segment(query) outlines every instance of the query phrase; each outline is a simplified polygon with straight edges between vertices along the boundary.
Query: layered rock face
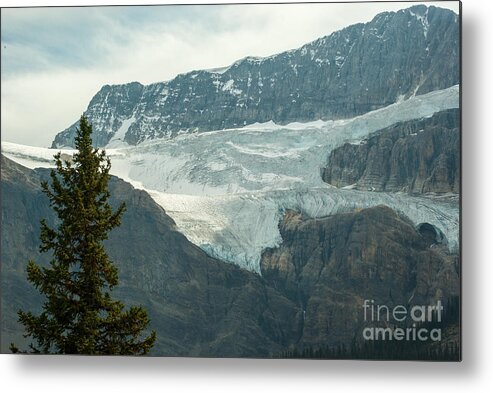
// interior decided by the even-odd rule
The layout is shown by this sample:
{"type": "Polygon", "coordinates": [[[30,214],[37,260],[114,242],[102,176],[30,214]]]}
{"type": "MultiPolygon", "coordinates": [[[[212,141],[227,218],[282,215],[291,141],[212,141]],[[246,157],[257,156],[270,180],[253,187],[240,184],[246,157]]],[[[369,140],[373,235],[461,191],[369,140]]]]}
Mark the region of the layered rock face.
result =
{"type": "MultiPolygon", "coordinates": [[[[459,31],[457,15],[448,10],[420,5],[396,12],[387,12],[377,15],[371,22],[351,26],[296,49],[266,58],[247,57],[220,71],[194,71],[177,77],[170,81],[145,86],[137,82],[121,85],[103,87],[92,99],[85,113],[94,127],[93,139],[96,146],[104,146],[116,140],[137,144],[145,140],[175,135],[179,132],[205,131],[239,127],[257,122],[273,121],[281,125],[295,121],[348,118],[382,107],[411,96],[449,87],[459,83],[459,31]]],[[[72,146],[77,122],[56,136],[52,147],[72,146]]]]}
{"type": "Polygon", "coordinates": [[[326,166],[322,172],[323,181],[338,187],[353,186],[357,189],[375,191],[404,191],[412,194],[433,193],[437,194],[460,193],[460,111],[455,109],[440,112],[429,118],[399,123],[378,132],[373,136],[356,144],[347,143],[331,152],[326,166]]]}
{"type": "Polygon", "coordinates": [[[435,243],[430,247],[429,238],[420,234],[408,221],[386,206],[379,206],[356,212],[336,215],[321,219],[306,219],[296,212],[288,211],[280,225],[283,241],[280,247],[263,252],[261,266],[263,276],[267,283],[277,289],[302,308],[304,317],[298,347],[317,347],[322,343],[347,345],[355,338],[360,338],[364,323],[363,303],[365,299],[392,307],[398,304],[407,305],[423,305],[432,304],[439,300],[444,300],[459,293],[458,256],[448,253],[447,249],[435,243]]]}

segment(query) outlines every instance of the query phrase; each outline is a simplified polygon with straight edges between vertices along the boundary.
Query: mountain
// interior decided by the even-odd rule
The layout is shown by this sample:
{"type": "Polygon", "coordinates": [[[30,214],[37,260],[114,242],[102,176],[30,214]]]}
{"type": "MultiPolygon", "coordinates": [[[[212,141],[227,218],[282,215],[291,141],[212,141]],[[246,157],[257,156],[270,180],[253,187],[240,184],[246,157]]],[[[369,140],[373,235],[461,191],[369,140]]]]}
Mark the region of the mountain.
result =
{"type": "MultiPolygon", "coordinates": [[[[112,232],[106,244],[108,253],[118,266],[120,282],[115,295],[128,304],[142,304],[149,311],[152,327],[159,337],[152,354],[170,356],[229,356],[258,357],[273,356],[294,347],[348,345],[361,335],[362,298],[374,299],[389,304],[430,304],[438,299],[445,300],[458,292],[457,255],[449,253],[438,237],[429,236],[434,229],[432,225],[416,227],[388,207],[379,206],[320,219],[309,219],[295,212],[286,211],[279,225],[283,240],[282,245],[263,251],[260,275],[210,257],[179,233],[172,219],[143,191],[137,190],[124,181],[113,177],[110,182],[111,202],[117,205],[125,200],[127,207],[121,226],[112,232]]],[[[48,177],[47,169],[29,170],[1,156],[2,214],[2,245],[1,249],[2,273],[2,304],[1,335],[3,353],[11,340],[24,344],[16,315],[18,308],[37,310],[40,306],[39,295],[26,280],[25,267],[29,258],[45,265],[50,256],[38,254],[39,218],[48,218],[49,223],[54,224],[53,213],[39,187],[40,180],[48,177]]]]}
{"type": "MultiPolygon", "coordinates": [[[[291,322],[299,319],[300,312],[297,306],[273,289],[265,286],[260,276],[208,256],[176,230],[173,220],[143,191],[136,190],[127,183],[113,177],[110,183],[111,201],[115,206],[125,201],[127,210],[122,219],[122,225],[111,232],[105,248],[118,267],[120,283],[114,295],[128,304],[143,304],[148,311],[159,338],[151,354],[174,356],[265,356],[283,349],[297,334],[291,322]]],[[[2,209],[1,267],[2,271],[1,324],[2,352],[7,352],[9,343],[14,340],[20,345],[25,343],[16,313],[19,308],[36,310],[40,308],[40,295],[27,281],[25,270],[29,258],[46,265],[50,256],[38,252],[40,218],[47,218],[50,224],[54,223],[53,212],[39,185],[41,179],[47,179],[48,171],[44,169],[32,171],[2,157],[1,173],[2,209]]]]}
{"type": "MultiPolygon", "coordinates": [[[[413,96],[459,84],[459,33],[458,16],[451,11],[430,6],[419,5],[401,11],[380,13],[370,23],[353,25],[291,51],[264,58],[247,57],[222,70],[195,71],[180,75],[169,81],[145,86],[137,82],[121,85],[105,86],[93,97],[85,113],[94,126],[94,143],[98,146],[110,146],[124,142],[133,145],[152,139],[173,136],[183,132],[206,131],[234,128],[258,122],[272,121],[281,124],[353,117],[413,96]]],[[[77,122],[56,136],[52,147],[72,146],[77,122]]]]}
{"type": "Polygon", "coordinates": [[[327,165],[322,172],[323,181],[338,187],[350,186],[357,189],[366,190],[395,192],[402,191],[415,194],[430,193],[440,194],[459,193],[460,171],[460,109],[452,109],[439,112],[428,118],[401,122],[377,132],[370,137],[356,143],[347,143],[331,151],[327,165]]]}
{"type": "Polygon", "coordinates": [[[424,305],[435,304],[439,300],[443,301],[459,294],[459,262],[457,254],[450,254],[437,236],[428,236],[427,232],[433,229],[429,226],[421,226],[418,230],[405,218],[386,206],[375,207],[318,219],[309,219],[294,211],[287,211],[279,225],[283,241],[279,247],[265,250],[262,256],[261,267],[263,277],[268,284],[276,288],[303,309],[303,324],[298,347],[319,347],[321,342],[347,346],[354,339],[362,338],[353,334],[372,324],[365,320],[362,305],[365,299],[388,306],[418,304],[424,305]]]}
{"type": "MultiPolygon", "coordinates": [[[[134,146],[106,150],[112,161],[111,173],[149,192],[151,196],[175,221],[180,232],[210,255],[259,273],[261,252],[266,248],[278,246],[282,239],[277,226],[282,212],[287,209],[303,212],[307,217],[316,218],[384,204],[404,214],[416,225],[425,222],[431,223],[443,232],[451,249],[457,249],[459,242],[459,206],[457,197],[430,198],[426,195],[407,195],[403,193],[371,192],[364,190],[336,188],[324,182],[321,175],[331,151],[347,143],[359,144],[384,130],[397,124],[428,122],[436,113],[459,108],[459,85],[420,95],[350,119],[323,122],[293,123],[282,126],[271,122],[230,130],[222,130],[197,134],[184,134],[171,139],[151,141],[134,146]]],[[[2,142],[2,153],[28,167],[48,166],[57,150],[19,145],[2,142]]],[[[73,155],[73,150],[66,149],[63,154],[73,155]]],[[[418,133],[421,141],[424,133],[418,133]]]]}

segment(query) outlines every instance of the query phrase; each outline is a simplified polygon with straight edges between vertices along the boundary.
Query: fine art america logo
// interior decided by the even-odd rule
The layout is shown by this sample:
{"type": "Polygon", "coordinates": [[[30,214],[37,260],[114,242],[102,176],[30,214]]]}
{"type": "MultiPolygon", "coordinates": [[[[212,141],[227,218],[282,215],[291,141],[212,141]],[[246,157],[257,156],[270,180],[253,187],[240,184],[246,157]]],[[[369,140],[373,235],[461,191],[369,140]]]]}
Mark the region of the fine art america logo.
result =
{"type": "Polygon", "coordinates": [[[363,329],[362,333],[365,340],[372,341],[380,340],[385,341],[390,341],[394,340],[399,341],[441,341],[442,329],[435,326],[442,321],[442,315],[443,307],[441,301],[437,301],[436,305],[416,305],[408,307],[401,305],[397,305],[393,307],[389,307],[385,305],[375,304],[375,301],[366,299],[363,304],[364,316],[365,323],[377,324],[386,326],[369,326],[363,329]],[[397,324],[405,327],[397,327],[397,324]],[[393,324],[393,328],[388,326],[393,324]]]}

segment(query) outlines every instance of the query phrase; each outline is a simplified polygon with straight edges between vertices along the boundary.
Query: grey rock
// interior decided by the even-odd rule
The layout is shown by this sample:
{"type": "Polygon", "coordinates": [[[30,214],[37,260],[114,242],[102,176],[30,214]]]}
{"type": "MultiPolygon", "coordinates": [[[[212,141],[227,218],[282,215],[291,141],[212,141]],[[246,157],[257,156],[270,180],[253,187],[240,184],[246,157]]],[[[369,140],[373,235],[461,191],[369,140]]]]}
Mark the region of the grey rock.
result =
{"type": "MultiPolygon", "coordinates": [[[[149,139],[173,136],[180,132],[206,131],[239,127],[257,122],[274,121],[280,125],[291,122],[347,118],[389,105],[400,99],[459,84],[459,31],[458,16],[451,11],[430,6],[418,5],[402,11],[381,13],[368,23],[353,25],[307,44],[300,48],[264,58],[248,57],[236,62],[224,71],[195,71],[180,75],[170,81],[143,86],[137,82],[122,85],[104,86],[92,99],[85,113],[94,126],[94,141],[97,146],[105,146],[122,126],[129,129],[119,137],[132,146],[149,139]]],[[[72,146],[77,122],[58,134],[53,142],[52,147],[72,146]]]]}
{"type": "Polygon", "coordinates": [[[386,206],[378,206],[369,209],[317,219],[308,219],[293,211],[287,211],[279,226],[283,240],[279,247],[266,250],[263,254],[261,263],[262,275],[269,285],[277,289],[302,308],[304,315],[300,338],[296,344],[297,348],[311,347],[318,348],[323,341],[329,346],[348,345],[355,339],[361,339],[363,328],[371,325],[364,321],[363,303],[365,299],[372,300],[377,304],[393,307],[400,304],[410,307],[414,305],[433,305],[439,300],[445,304],[448,298],[459,295],[458,255],[448,253],[447,249],[416,230],[411,223],[386,206]]]}
{"type": "Polygon", "coordinates": [[[430,118],[399,123],[378,132],[373,136],[357,144],[347,143],[331,152],[326,166],[321,173],[324,181],[338,187],[353,185],[356,189],[376,191],[403,191],[412,194],[421,194],[432,193],[436,194],[459,193],[460,187],[460,110],[454,109],[437,113],[430,118]]]}

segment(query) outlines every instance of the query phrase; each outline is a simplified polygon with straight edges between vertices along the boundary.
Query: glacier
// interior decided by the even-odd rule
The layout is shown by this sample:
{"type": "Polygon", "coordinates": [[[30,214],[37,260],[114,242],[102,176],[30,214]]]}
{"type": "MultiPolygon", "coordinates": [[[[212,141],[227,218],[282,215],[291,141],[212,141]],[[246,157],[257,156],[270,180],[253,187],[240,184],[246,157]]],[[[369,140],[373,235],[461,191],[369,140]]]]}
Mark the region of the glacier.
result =
{"type": "MultiPolygon", "coordinates": [[[[146,190],[151,196],[175,221],[178,229],[191,241],[213,256],[259,273],[261,253],[265,248],[278,246],[282,241],[278,228],[278,223],[286,209],[296,210],[311,218],[322,217],[341,212],[384,204],[406,216],[416,225],[427,222],[439,228],[445,235],[452,250],[458,249],[459,229],[459,202],[457,196],[436,197],[354,190],[349,187],[339,189],[323,182],[320,173],[331,150],[345,143],[359,143],[374,132],[399,122],[428,117],[439,111],[459,107],[459,85],[410,98],[354,118],[341,120],[320,120],[308,123],[276,124],[272,121],[234,129],[182,134],[175,137],[149,141],[133,146],[120,143],[129,124],[125,124],[106,150],[112,162],[111,173],[129,182],[135,187],[146,190]]],[[[52,156],[59,150],[18,145],[2,141],[2,154],[27,167],[52,166],[52,156]]],[[[62,152],[71,155],[74,150],[66,149],[62,152]]]]}

